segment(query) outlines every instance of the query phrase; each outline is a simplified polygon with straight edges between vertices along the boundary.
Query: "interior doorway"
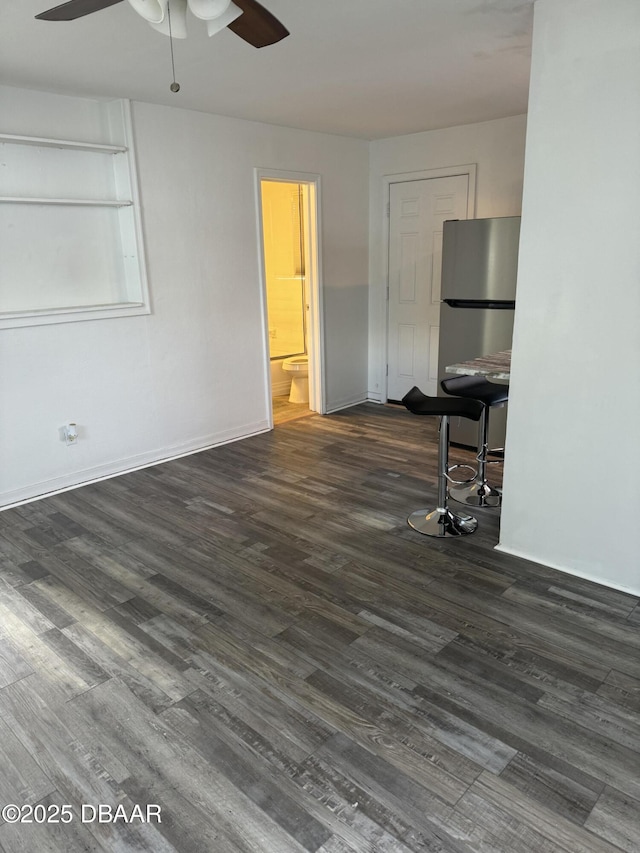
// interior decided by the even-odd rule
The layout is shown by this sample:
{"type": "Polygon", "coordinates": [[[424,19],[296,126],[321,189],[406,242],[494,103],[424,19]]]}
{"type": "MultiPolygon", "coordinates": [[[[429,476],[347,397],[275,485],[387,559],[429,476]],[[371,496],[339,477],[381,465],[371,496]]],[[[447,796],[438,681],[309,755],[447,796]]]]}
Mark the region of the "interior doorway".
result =
{"type": "Polygon", "coordinates": [[[273,173],[259,172],[257,178],[259,219],[267,373],[266,387],[272,426],[323,410],[321,340],[317,223],[318,219],[318,176],[301,176],[296,173],[273,173]]]}

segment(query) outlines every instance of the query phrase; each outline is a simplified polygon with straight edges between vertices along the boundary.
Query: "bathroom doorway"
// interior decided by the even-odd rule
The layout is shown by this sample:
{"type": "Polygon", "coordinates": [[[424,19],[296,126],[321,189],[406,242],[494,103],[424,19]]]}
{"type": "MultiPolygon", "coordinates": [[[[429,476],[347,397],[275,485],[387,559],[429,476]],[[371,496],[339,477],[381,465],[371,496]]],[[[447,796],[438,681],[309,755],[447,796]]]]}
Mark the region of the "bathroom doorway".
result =
{"type": "Polygon", "coordinates": [[[270,402],[271,426],[323,411],[321,344],[317,225],[318,193],[318,177],[291,173],[267,173],[260,171],[257,175],[261,257],[268,371],[267,391],[270,402]]]}

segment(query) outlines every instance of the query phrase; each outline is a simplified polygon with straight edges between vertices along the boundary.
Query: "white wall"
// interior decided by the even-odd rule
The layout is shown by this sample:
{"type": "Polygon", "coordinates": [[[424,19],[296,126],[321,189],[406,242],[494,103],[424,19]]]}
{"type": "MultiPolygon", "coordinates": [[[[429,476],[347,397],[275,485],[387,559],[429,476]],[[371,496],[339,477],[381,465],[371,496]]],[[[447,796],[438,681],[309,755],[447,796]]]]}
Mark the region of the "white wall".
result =
{"type": "Polygon", "coordinates": [[[519,215],[521,206],[526,116],[516,117],[403,136],[372,142],[370,148],[370,277],[371,287],[369,309],[369,399],[379,400],[384,386],[384,374],[386,367],[386,295],[387,271],[384,267],[384,240],[388,222],[385,211],[384,177],[465,164],[477,164],[476,208],[475,217],[485,217],[519,215]]]}
{"type": "Polygon", "coordinates": [[[638,445],[640,418],[640,125],[640,4],[635,0],[538,0],[536,6],[518,288],[500,548],[635,594],[640,593],[640,565],[637,536],[640,513],[640,451],[638,445]]]}
{"type": "MultiPolygon", "coordinates": [[[[89,479],[263,430],[267,428],[266,361],[258,262],[254,168],[285,169],[322,175],[322,262],[324,285],[327,408],[334,409],[366,398],[368,147],[365,141],[299,131],[136,102],[133,113],[152,310],[152,315],[6,330],[0,333],[0,503],[4,505],[89,479]],[[59,440],[58,428],[69,420],[79,423],[79,445],[69,448],[59,440]]],[[[100,136],[91,102],[50,94],[1,90],[6,99],[21,108],[3,111],[5,132],[39,134],[42,114],[59,115],[59,127],[44,135],[89,139],[100,136]]]]}

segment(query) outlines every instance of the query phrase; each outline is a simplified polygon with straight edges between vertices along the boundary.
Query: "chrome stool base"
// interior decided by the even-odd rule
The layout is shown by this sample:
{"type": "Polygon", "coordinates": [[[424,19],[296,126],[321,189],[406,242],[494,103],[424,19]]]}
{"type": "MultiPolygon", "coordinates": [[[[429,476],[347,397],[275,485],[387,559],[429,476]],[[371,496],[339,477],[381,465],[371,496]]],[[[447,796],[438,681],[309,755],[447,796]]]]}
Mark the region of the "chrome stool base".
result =
{"type": "Polygon", "coordinates": [[[474,533],[478,525],[477,519],[467,515],[459,515],[450,511],[448,507],[447,483],[450,479],[448,458],[450,423],[450,416],[463,417],[479,422],[485,406],[480,400],[455,398],[448,399],[427,397],[415,385],[403,398],[403,403],[413,414],[438,416],[440,420],[438,447],[438,486],[437,505],[434,510],[421,509],[411,513],[407,520],[410,527],[419,533],[438,538],[446,538],[474,533]]]}
{"type": "Polygon", "coordinates": [[[457,376],[453,378],[442,380],[441,387],[446,394],[463,398],[480,400],[484,407],[479,423],[477,450],[476,460],[478,464],[477,476],[472,486],[457,485],[448,492],[452,500],[475,507],[501,507],[501,492],[490,486],[487,481],[487,466],[495,462],[488,457],[496,452],[488,448],[489,411],[491,407],[504,405],[508,401],[509,387],[489,382],[484,377],[472,376],[457,376]]]}
{"type": "Polygon", "coordinates": [[[471,516],[455,514],[448,509],[437,509],[433,510],[425,509],[413,512],[407,519],[409,525],[418,532],[432,537],[445,538],[470,534],[476,531],[478,520],[471,516]]]}
{"type": "Polygon", "coordinates": [[[497,507],[501,506],[502,497],[501,492],[493,488],[485,481],[484,483],[472,482],[474,483],[454,487],[449,490],[449,497],[453,500],[460,503],[476,507],[497,507]]]}

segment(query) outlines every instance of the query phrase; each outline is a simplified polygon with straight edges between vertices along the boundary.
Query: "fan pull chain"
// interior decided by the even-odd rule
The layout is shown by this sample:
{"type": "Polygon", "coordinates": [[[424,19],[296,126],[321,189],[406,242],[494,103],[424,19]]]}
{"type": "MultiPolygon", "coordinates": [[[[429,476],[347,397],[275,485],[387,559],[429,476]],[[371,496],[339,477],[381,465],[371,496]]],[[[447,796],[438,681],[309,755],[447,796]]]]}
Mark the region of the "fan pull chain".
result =
{"type": "Polygon", "coordinates": [[[175,67],[174,58],[173,41],[171,23],[171,3],[168,1],[167,8],[170,48],[173,81],[170,86],[170,92],[176,93],[180,91],[180,85],[175,78],[175,67]]]}

